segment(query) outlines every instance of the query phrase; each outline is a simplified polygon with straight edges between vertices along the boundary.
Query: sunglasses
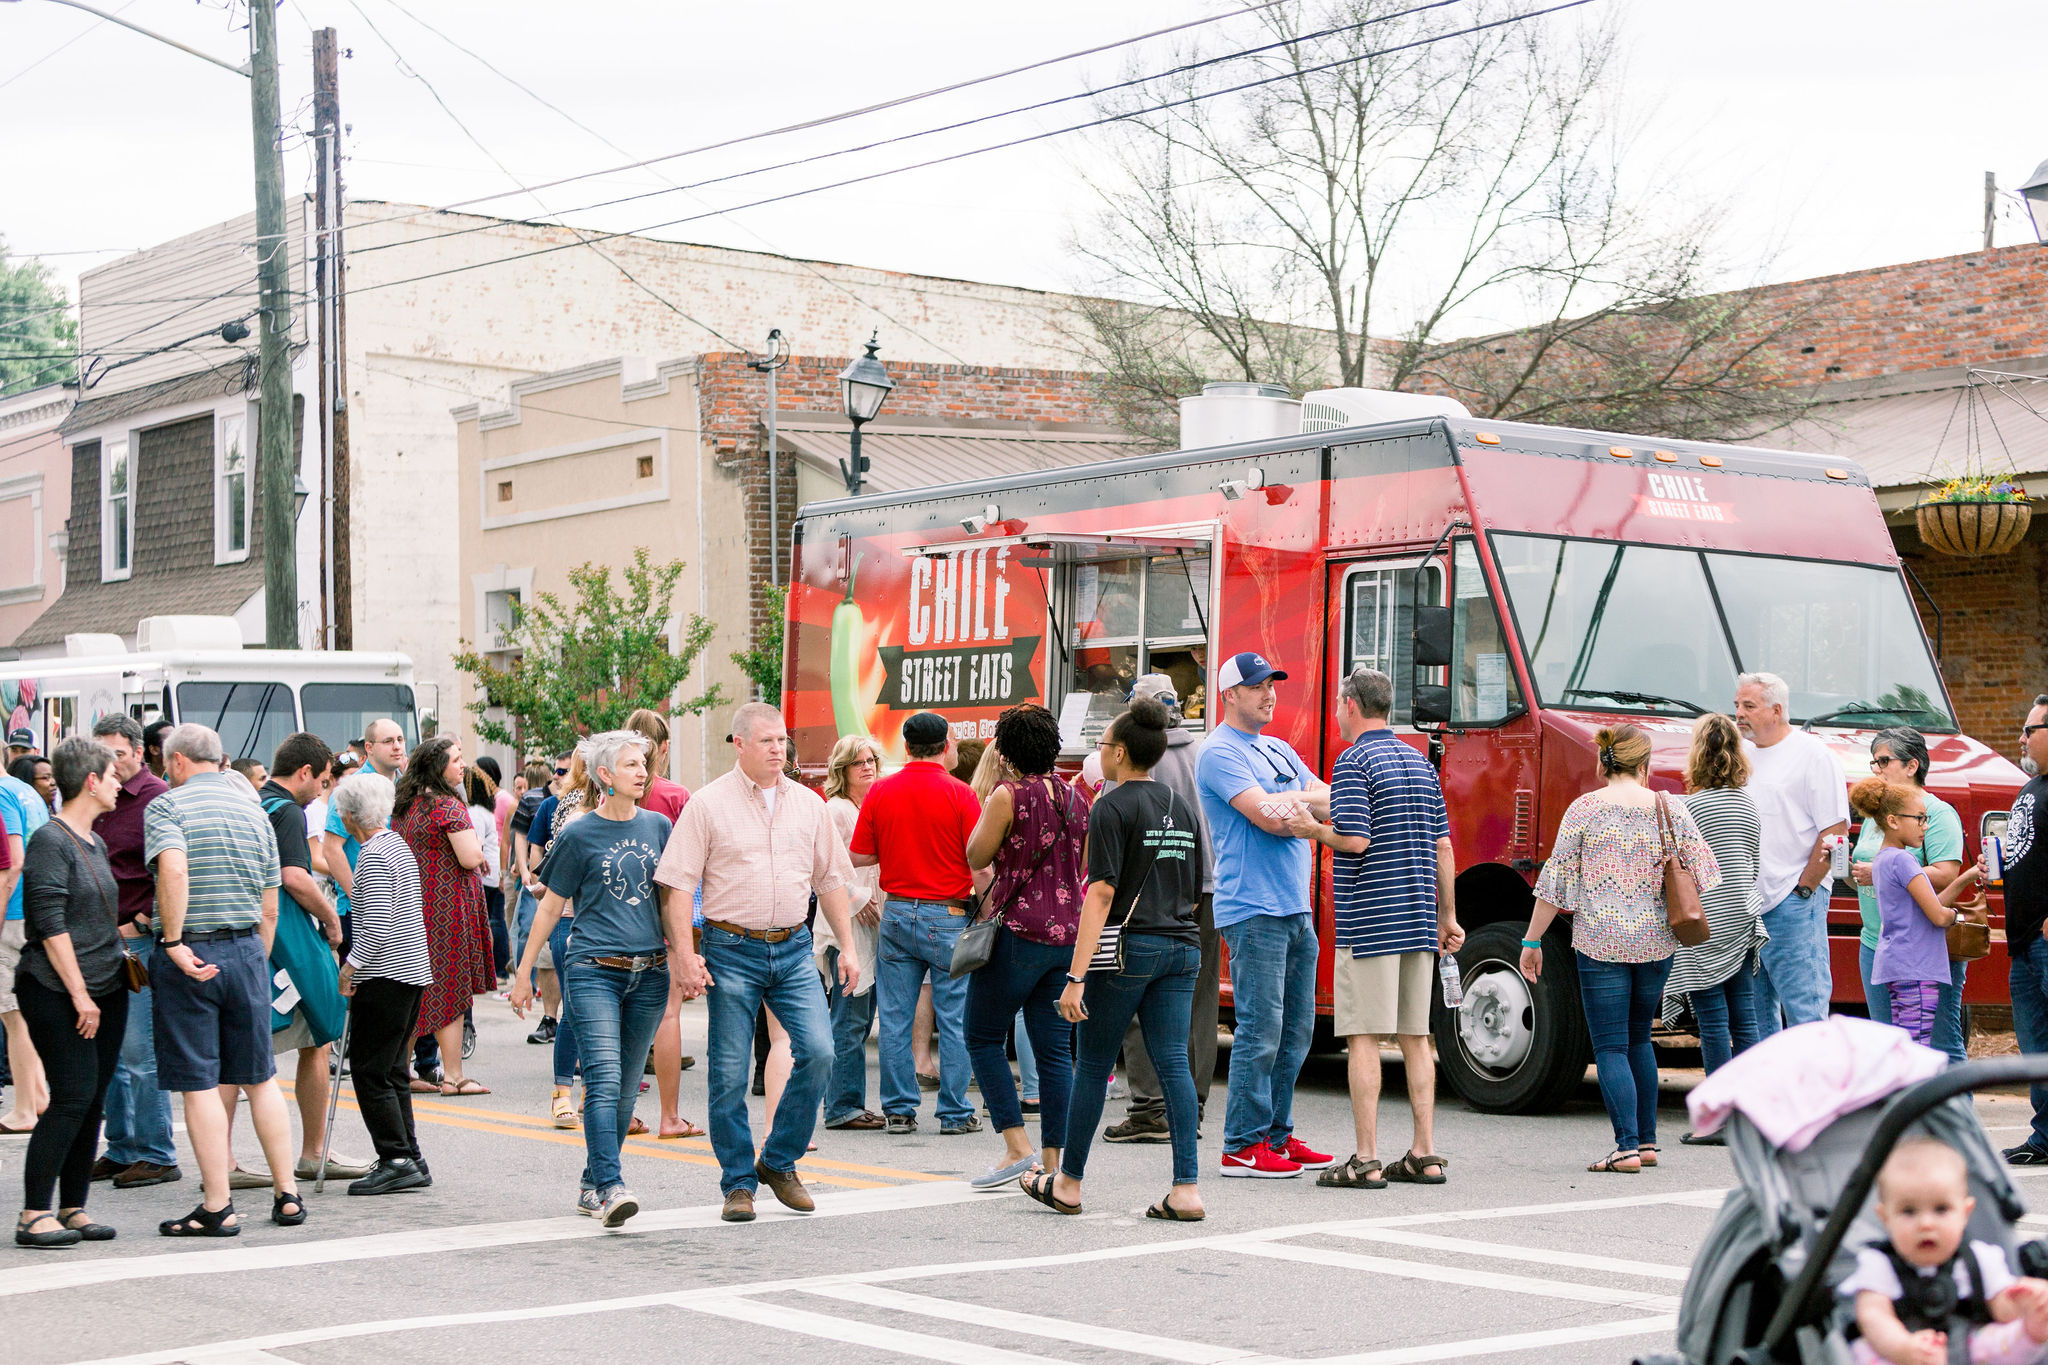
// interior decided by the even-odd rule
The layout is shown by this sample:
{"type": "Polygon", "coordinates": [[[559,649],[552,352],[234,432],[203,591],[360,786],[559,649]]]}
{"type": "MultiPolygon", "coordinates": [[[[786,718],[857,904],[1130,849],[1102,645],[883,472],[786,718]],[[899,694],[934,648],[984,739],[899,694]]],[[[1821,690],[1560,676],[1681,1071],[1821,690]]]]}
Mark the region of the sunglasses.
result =
{"type": "Polygon", "coordinates": [[[2020,736],[2023,740],[2030,738],[2032,734],[2048,728],[2048,723],[2039,724],[2023,725],[2020,731],[2020,736]]]}

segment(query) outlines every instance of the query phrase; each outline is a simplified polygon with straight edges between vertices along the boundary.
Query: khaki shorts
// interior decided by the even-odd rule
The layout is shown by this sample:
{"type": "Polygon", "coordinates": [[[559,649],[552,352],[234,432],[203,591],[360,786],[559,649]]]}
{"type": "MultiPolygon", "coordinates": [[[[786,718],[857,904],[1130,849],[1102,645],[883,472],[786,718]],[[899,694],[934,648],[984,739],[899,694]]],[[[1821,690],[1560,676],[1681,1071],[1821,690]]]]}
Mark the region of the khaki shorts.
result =
{"type": "Polygon", "coordinates": [[[1334,1032],[1339,1037],[1363,1036],[1428,1035],[1436,954],[1419,952],[1359,958],[1340,951],[1333,962],[1334,1032]]]}
{"type": "Polygon", "coordinates": [[[302,1007],[295,1007],[292,1012],[290,1025],[283,1029],[273,1029],[271,1036],[273,1056],[315,1047],[313,1030],[302,1007]]]}
{"type": "Polygon", "coordinates": [[[0,927],[0,1014],[19,1012],[14,988],[15,978],[26,943],[24,920],[11,920],[0,927]]]}

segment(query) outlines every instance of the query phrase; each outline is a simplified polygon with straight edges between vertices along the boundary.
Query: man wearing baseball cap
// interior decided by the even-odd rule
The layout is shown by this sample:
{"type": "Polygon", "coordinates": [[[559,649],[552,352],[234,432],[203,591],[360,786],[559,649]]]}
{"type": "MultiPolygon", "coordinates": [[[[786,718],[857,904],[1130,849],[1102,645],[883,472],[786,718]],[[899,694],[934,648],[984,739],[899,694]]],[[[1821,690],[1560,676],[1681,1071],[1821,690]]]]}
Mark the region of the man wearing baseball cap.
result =
{"type": "Polygon", "coordinates": [[[876,782],[862,803],[850,847],[854,867],[877,866],[885,904],[880,927],[875,986],[886,1133],[915,1134],[920,1096],[911,1041],[920,988],[929,977],[939,1040],[941,1082],[936,1107],[942,1136],[979,1132],[981,1125],[965,1092],[971,1069],[964,1037],[967,978],[949,976],[954,944],[965,926],[973,880],[964,852],[981,810],[972,788],[950,775],[958,744],[945,718],[923,710],[906,718],[901,731],[908,763],[898,772],[876,782]]]}
{"type": "Polygon", "coordinates": [[[1217,676],[1221,721],[1203,745],[1197,767],[1203,813],[1216,850],[1213,919],[1229,950],[1236,1020],[1221,1172],[1224,1177],[1287,1178],[1334,1161],[1294,1136],[1291,1112],[1295,1082],[1313,1035],[1318,942],[1311,913],[1312,840],[1328,814],[1329,791],[1285,741],[1262,735],[1276,713],[1277,683],[1289,677],[1256,652],[1240,652],[1224,661],[1217,676]]]}
{"type": "Polygon", "coordinates": [[[12,764],[20,758],[36,752],[33,732],[28,727],[16,727],[7,733],[6,761],[4,767],[11,768],[12,764]]]}

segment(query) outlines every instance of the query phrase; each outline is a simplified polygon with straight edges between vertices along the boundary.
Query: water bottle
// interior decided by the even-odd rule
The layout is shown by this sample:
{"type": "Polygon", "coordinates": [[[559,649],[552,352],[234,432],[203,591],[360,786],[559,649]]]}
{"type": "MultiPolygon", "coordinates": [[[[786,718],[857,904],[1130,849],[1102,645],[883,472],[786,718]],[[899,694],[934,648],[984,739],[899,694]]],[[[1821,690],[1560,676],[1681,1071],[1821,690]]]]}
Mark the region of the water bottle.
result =
{"type": "Polygon", "coordinates": [[[1445,952],[1440,954],[1439,970],[1444,1004],[1447,1009],[1457,1009],[1462,1002],[1462,975],[1458,961],[1454,954],[1445,952]]]}
{"type": "Polygon", "coordinates": [[[2002,884],[2005,876],[2005,841],[2002,836],[1992,835],[1983,840],[1985,856],[1987,881],[1992,884],[2002,884]]]}

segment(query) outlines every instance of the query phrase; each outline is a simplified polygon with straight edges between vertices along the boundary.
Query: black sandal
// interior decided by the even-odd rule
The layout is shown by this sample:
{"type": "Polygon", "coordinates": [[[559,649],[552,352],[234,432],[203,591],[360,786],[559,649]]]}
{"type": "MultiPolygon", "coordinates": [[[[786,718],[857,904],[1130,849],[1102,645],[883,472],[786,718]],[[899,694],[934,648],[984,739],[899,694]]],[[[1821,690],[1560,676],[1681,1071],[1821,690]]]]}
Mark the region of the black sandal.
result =
{"type": "Polygon", "coordinates": [[[295,1226],[305,1223],[307,1216],[307,1210],[299,1193],[295,1190],[276,1194],[273,1201],[272,1222],[282,1226],[295,1226]],[[293,1207],[297,1212],[288,1214],[284,1211],[287,1205],[293,1207]]]}
{"type": "Polygon", "coordinates": [[[36,1248],[55,1248],[75,1245],[82,1240],[78,1230],[64,1227],[61,1220],[48,1212],[24,1220],[18,1218],[14,1239],[17,1246],[36,1248]],[[40,1232],[32,1230],[39,1224],[46,1221],[58,1224],[54,1229],[40,1232]]]}
{"type": "Polygon", "coordinates": [[[1207,1215],[1205,1211],[1190,1211],[1174,1207],[1169,1203],[1170,1194],[1167,1199],[1163,1199],[1146,1210],[1145,1218],[1178,1222],[1190,1222],[1203,1221],[1207,1215]]]}
{"type": "Polygon", "coordinates": [[[225,1220],[236,1215],[231,1199],[220,1211],[207,1210],[202,1203],[183,1218],[163,1221],[158,1225],[161,1235],[169,1237],[206,1237],[217,1238],[238,1236],[241,1229],[239,1224],[227,1224],[225,1220]]]}
{"type": "Polygon", "coordinates": [[[1362,1189],[1382,1190],[1388,1187],[1388,1179],[1381,1174],[1383,1168],[1379,1160],[1361,1161],[1355,1154],[1344,1162],[1324,1170],[1317,1180],[1317,1186],[1329,1188],[1362,1189]]]}
{"type": "Polygon", "coordinates": [[[116,1229],[92,1221],[83,1208],[59,1210],[57,1216],[60,1223],[67,1229],[79,1232],[83,1241],[107,1241],[116,1238],[116,1229]]]}
{"type": "Polygon", "coordinates": [[[1438,1155],[1407,1153],[1386,1169],[1386,1178],[1390,1181],[1431,1185],[1441,1185],[1447,1183],[1448,1161],[1438,1155]],[[1439,1174],[1432,1176],[1427,1173],[1427,1169],[1432,1166],[1438,1167],[1439,1174]]]}
{"type": "Polygon", "coordinates": [[[1080,1214],[1083,1210],[1079,1204],[1069,1204],[1057,1199],[1053,1192],[1055,1176],[1051,1173],[1041,1171],[1027,1174],[1018,1183],[1023,1193],[1056,1213],[1071,1216],[1080,1214]]]}

